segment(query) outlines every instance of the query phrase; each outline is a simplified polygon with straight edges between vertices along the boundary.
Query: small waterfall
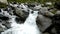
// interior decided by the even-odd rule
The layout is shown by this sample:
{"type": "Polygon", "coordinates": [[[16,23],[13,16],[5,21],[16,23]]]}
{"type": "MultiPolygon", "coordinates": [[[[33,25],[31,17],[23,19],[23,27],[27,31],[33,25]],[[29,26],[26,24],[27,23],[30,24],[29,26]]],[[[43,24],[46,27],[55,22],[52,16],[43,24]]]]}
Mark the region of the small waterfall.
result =
{"type": "Polygon", "coordinates": [[[34,11],[34,13],[30,13],[24,24],[24,26],[25,24],[27,28],[26,29],[26,33],[31,34],[41,34],[41,33],[38,28],[36,24],[36,19],[38,15],[38,11],[34,11]]]}
{"type": "Polygon", "coordinates": [[[16,16],[12,15],[11,19],[8,21],[12,22],[11,25],[12,28],[9,29],[1,33],[2,34],[41,34],[41,33],[38,28],[36,24],[36,19],[38,15],[38,11],[34,11],[34,13],[30,13],[28,17],[24,23],[25,24],[17,24],[15,21],[16,16]]]}
{"type": "Polygon", "coordinates": [[[31,13],[30,11],[30,13],[24,24],[29,24],[30,25],[35,24],[36,26],[36,19],[38,15],[38,11],[34,11],[34,13],[31,13]]]}

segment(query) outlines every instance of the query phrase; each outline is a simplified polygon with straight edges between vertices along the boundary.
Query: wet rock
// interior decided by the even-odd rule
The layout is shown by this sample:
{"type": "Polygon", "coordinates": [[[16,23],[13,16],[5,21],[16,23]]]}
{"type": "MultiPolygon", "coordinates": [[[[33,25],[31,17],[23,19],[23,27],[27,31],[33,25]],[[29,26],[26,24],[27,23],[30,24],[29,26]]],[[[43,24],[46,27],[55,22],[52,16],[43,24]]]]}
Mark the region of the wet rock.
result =
{"type": "Polygon", "coordinates": [[[2,26],[2,23],[0,23],[0,32],[4,32],[2,31],[6,30],[6,28],[3,24],[2,26]]]}
{"type": "Polygon", "coordinates": [[[7,23],[3,24],[7,29],[11,28],[11,22],[5,22],[7,23]]]}
{"type": "Polygon", "coordinates": [[[42,6],[41,5],[37,5],[32,9],[38,10],[42,8],[42,6]]]}
{"type": "Polygon", "coordinates": [[[48,27],[51,27],[49,26],[53,23],[51,23],[51,19],[49,19],[49,18],[42,15],[39,15],[37,19],[37,22],[38,26],[43,33],[48,27]]]}
{"type": "MultiPolygon", "coordinates": [[[[37,18],[37,22],[38,26],[41,30],[42,32],[47,31],[46,29],[50,29],[48,28],[52,26],[52,24],[51,19],[50,19],[54,14],[48,11],[48,7],[42,7],[40,10],[39,14],[37,18]]],[[[51,30],[47,30],[49,31],[51,30]]]]}
{"type": "Polygon", "coordinates": [[[12,13],[17,16],[21,18],[20,19],[21,21],[25,21],[26,17],[27,19],[28,14],[29,14],[27,9],[29,9],[23,4],[25,3],[21,3],[21,5],[19,5],[15,3],[14,4],[14,5],[10,3],[10,6],[14,7],[13,9],[14,11],[10,13],[12,13]]]}
{"type": "Polygon", "coordinates": [[[17,9],[14,13],[16,14],[14,15],[18,15],[16,16],[20,17],[21,21],[25,21],[25,20],[29,14],[29,13],[24,11],[24,10],[17,9]]]}
{"type": "Polygon", "coordinates": [[[39,13],[43,15],[48,11],[48,7],[42,7],[39,12],[41,12],[39,13]]]}
{"type": "Polygon", "coordinates": [[[43,15],[45,15],[51,17],[54,15],[54,14],[48,11],[48,8],[50,7],[44,7],[42,8],[41,8],[39,13],[43,15]]]}

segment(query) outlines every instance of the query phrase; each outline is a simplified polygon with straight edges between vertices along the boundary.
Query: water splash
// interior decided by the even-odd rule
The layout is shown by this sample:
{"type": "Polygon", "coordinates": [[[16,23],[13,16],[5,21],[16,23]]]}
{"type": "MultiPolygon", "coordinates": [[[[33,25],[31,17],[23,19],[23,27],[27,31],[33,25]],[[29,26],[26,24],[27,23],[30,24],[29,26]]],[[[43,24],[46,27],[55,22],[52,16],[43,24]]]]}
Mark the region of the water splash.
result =
{"type": "Polygon", "coordinates": [[[36,19],[38,15],[38,11],[34,11],[34,13],[30,13],[28,17],[24,23],[25,24],[17,24],[15,21],[16,16],[12,16],[12,19],[8,21],[12,22],[11,25],[12,28],[9,29],[1,33],[2,34],[41,34],[41,33],[38,28],[36,24],[36,19]]]}
{"type": "Polygon", "coordinates": [[[25,24],[27,28],[25,29],[27,30],[26,33],[28,32],[28,34],[41,34],[41,33],[38,28],[36,24],[36,19],[38,15],[38,11],[34,11],[34,13],[30,13],[24,24],[24,26],[25,24]]]}

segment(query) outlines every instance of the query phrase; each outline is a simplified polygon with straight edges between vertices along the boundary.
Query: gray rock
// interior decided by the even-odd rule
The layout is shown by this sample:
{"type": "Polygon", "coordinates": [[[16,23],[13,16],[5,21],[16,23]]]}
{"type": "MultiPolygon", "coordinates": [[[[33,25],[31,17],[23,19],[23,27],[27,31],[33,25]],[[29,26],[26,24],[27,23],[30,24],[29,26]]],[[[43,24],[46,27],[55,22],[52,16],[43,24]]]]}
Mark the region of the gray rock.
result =
{"type": "Polygon", "coordinates": [[[40,10],[40,14],[48,16],[53,16],[54,14],[48,11],[48,8],[50,7],[42,7],[40,10]]]}
{"type": "Polygon", "coordinates": [[[60,14],[60,11],[57,11],[56,14],[60,14]]]}
{"type": "Polygon", "coordinates": [[[30,13],[23,11],[25,10],[18,9],[17,8],[15,12],[21,19],[21,20],[25,21],[25,20],[29,14],[30,13]]]}
{"type": "Polygon", "coordinates": [[[48,11],[48,7],[42,7],[40,10],[39,15],[37,19],[38,25],[41,31],[44,32],[47,28],[51,26],[52,22],[51,24],[51,19],[48,17],[52,17],[54,14],[48,11]]]}
{"type": "Polygon", "coordinates": [[[2,26],[2,23],[0,23],[0,32],[1,32],[5,30],[6,30],[6,28],[3,24],[2,26]]]}
{"type": "Polygon", "coordinates": [[[54,34],[57,34],[56,29],[54,28],[50,31],[54,34]]]}
{"type": "Polygon", "coordinates": [[[48,18],[42,15],[39,15],[37,19],[38,25],[38,26],[43,33],[52,23],[51,24],[51,19],[48,18]]]}

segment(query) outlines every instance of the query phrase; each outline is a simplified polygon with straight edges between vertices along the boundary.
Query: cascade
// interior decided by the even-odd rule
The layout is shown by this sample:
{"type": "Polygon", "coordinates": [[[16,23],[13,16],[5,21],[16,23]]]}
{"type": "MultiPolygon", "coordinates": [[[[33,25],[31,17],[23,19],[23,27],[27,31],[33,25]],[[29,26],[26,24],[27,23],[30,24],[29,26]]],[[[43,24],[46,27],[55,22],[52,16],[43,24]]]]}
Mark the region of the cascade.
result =
{"type": "MultiPolygon", "coordinates": [[[[29,13],[29,15],[24,23],[25,24],[17,24],[15,20],[16,16],[12,15],[10,20],[8,21],[11,22],[11,27],[13,27],[9,29],[4,31],[5,32],[0,33],[3,34],[41,34],[41,33],[38,28],[36,24],[36,19],[38,15],[38,11],[33,11],[33,13],[29,13]]],[[[32,11],[31,10],[31,12],[32,12],[32,11]]]]}

